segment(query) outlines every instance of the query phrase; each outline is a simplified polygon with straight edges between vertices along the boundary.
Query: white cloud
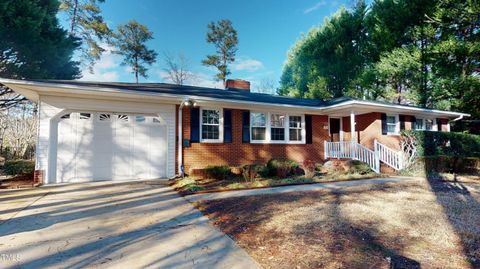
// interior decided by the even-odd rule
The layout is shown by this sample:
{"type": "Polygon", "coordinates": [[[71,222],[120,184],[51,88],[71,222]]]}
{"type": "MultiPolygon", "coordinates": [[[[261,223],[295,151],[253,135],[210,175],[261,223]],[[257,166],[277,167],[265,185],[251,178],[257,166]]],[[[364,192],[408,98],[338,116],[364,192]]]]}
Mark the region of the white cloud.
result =
{"type": "Polygon", "coordinates": [[[107,46],[106,49],[101,58],[93,67],[93,73],[91,73],[87,66],[82,71],[83,77],[79,80],[90,81],[100,81],[109,82],[118,81],[120,76],[117,68],[121,65],[121,56],[112,53],[112,48],[107,46]]]}
{"type": "Polygon", "coordinates": [[[241,59],[238,59],[240,60],[234,62],[232,66],[233,70],[240,71],[246,71],[253,72],[263,68],[263,64],[261,61],[253,59],[245,58],[241,59]]]}
{"type": "Polygon", "coordinates": [[[326,5],[327,3],[327,1],[325,0],[323,0],[316,3],[316,4],[304,10],[304,14],[307,14],[312,12],[315,11],[321,7],[326,5]]]}

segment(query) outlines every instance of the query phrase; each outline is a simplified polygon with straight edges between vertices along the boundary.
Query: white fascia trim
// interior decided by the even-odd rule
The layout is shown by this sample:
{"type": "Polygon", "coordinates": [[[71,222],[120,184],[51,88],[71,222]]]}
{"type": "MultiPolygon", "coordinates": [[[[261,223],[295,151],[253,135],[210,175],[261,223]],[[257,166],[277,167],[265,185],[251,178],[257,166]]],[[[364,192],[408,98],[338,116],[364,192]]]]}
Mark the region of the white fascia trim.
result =
{"type": "Polygon", "coordinates": [[[354,105],[361,105],[378,107],[387,108],[393,108],[418,112],[434,113],[439,114],[443,114],[453,116],[461,116],[468,117],[471,115],[465,113],[446,111],[432,109],[413,107],[409,107],[400,105],[392,104],[384,104],[365,101],[354,100],[350,100],[352,101],[349,101],[333,105],[327,107],[323,107],[323,109],[328,111],[329,109],[336,108],[340,108],[344,106],[346,107],[354,105]]]}

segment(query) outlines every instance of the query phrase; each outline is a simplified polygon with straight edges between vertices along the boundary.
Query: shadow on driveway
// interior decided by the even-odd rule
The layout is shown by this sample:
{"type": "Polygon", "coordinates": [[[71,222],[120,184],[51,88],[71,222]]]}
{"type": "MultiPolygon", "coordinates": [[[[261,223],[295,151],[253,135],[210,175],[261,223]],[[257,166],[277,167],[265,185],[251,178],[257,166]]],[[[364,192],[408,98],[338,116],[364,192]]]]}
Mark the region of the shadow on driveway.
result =
{"type": "Polygon", "coordinates": [[[241,249],[229,238],[209,224],[206,217],[168,187],[157,182],[147,181],[115,184],[93,183],[50,187],[43,189],[11,192],[1,199],[7,199],[7,208],[0,206],[0,214],[16,214],[10,219],[0,223],[0,252],[7,258],[0,260],[0,267],[31,268],[59,267],[78,268],[89,266],[105,267],[160,268],[258,268],[258,264],[241,249]],[[15,206],[15,200],[36,199],[27,207],[15,206]]]}

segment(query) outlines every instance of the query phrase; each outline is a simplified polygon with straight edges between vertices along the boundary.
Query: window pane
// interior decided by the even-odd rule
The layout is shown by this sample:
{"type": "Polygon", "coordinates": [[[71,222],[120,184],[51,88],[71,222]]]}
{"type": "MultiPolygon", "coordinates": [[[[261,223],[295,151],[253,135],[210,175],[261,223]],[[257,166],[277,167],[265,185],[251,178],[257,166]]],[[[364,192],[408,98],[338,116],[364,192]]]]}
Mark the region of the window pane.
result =
{"type": "Polygon", "coordinates": [[[109,114],[105,114],[101,113],[103,114],[99,114],[99,121],[110,121],[111,117],[111,115],[109,114]]]}
{"type": "Polygon", "coordinates": [[[299,116],[290,116],[289,119],[289,127],[292,128],[301,128],[301,117],[299,116]]]}
{"type": "Polygon", "coordinates": [[[423,119],[416,119],[416,129],[418,130],[422,130],[423,128],[423,119]]]}
{"type": "Polygon", "coordinates": [[[302,139],[301,133],[301,129],[290,129],[289,132],[289,137],[290,141],[301,141],[302,139]]]}
{"type": "Polygon", "coordinates": [[[90,119],[91,115],[90,113],[80,113],[80,119],[90,119]]]}
{"type": "Polygon", "coordinates": [[[219,124],[220,112],[221,111],[215,110],[202,110],[202,124],[219,124]]]}
{"type": "Polygon", "coordinates": [[[121,115],[117,115],[118,120],[124,122],[128,122],[129,120],[129,116],[127,115],[123,115],[123,114],[121,115]]]}
{"type": "Polygon", "coordinates": [[[390,123],[394,124],[396,120],[396,117],[394,116],[387,116],[387,123],[390,123]]]}
{"type": "Polygon", "coordinates": [[[431,120],[426,120],[425,125],[426,123],[426,130],[432,130],[433,125],[433,121],[431,120]]]}
{"type": "Polygon", "coordinates": [[[265,140],[266,136],[266,128],[264,127],[252,127],[252,140],[265,140]]]}
{"type": "Polygon", "coordinates": [[[285,129],[283,128],[271,128],[271,140],[280,141],[286,140],[285,139],[285,129]]]}
{"type": "Polygon", "coordinates": [[[202,125],[202,139],[211,139],[215,140],[219,139],[219,126],[217,125],[202,125]]]}
{"type": "Polygon", "coordinates": [[[145,122],[145,116],[138,115],[136,116],[135,117],[135,121],[139,123],[144,122],[145,122]]]}
{"type": "Polygon", "coordinates": [[[271,127],[284,127],[285,115],[277,114],[271,114],[271,127]]]}
{"type": "Polygon", "coordinates": [[[260,127],[266,126],[266,117],[264,113],[251,113],[251,125],[254,126],[262,126],[260,127]]]}
{"type": "Polygon", "coordinates": [[[395,125],[388,124],[387,127],[387,132],[390,133],[395,133],[396,130],[395,125]]]}

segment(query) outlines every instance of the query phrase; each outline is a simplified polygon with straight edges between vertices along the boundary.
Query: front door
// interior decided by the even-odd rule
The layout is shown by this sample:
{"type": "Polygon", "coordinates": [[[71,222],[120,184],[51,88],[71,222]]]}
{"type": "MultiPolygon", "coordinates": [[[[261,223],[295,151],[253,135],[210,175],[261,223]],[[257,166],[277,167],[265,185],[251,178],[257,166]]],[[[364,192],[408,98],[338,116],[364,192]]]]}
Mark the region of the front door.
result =
{"type": "Polygon", "coordinates": [[[330,141],[333,142],[339,142],[340,140],[340,119],[338,118],[330,118],[330,141]]]}

